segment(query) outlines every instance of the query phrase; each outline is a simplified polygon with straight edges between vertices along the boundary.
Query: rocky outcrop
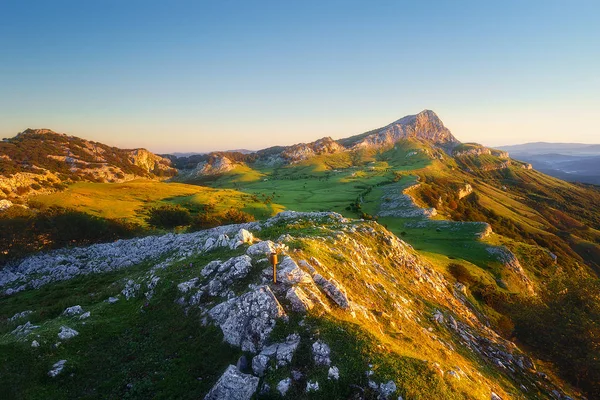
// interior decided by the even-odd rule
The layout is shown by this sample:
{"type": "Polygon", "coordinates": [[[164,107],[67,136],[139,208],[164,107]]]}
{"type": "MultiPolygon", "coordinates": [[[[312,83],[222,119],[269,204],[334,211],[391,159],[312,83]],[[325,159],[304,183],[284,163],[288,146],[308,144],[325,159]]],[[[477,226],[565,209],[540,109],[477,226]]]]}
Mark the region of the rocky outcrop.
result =
{"type": "Polygon", "coordinates": [[[240,347],[243,351],[256,352],[263,347],[275,325],[276,320],[286,314],[274,294],[268,286],[261,286],[255,290],[229,300],[216,306],[209,311],[209,315],[220,327],[223,332],[224,340],[232,345],[240,347]]]}
{"type": "Polygon", "coordinates": [[[161,176],[166,175],[170,176],[176,174],[176,169],[172,168],[170,160],[152,153],[145,149],[141,148],[132,150],[129,153],[129,161],[133,164],[145,170],[146,172],[161,176]]]}
{"type": "Polygon", "coordinates": [[[503,263],[505,267],[515,275],[530,294],[535,294],[534,287],[532,282],[521,265],[517,257],[510,250],[503,246],[498,247],[490,247],[486,248],[487,252],[496,257],[499,261],[503,263]]]}
{"type": "Polygon", "coordinates": [[[308,159],[317,155],[326,154],[331,154],[343,151],[346,149],[330,137],[325,137],[314,142],[306,144],[302,143],[288,147],[281,153],[281,157],[287,161],[287,162],[293,164],[308,159]]]}
{"type": "Polygon", "coordinates": [[[217,157],[214,157],[207,161],[199,163],[195,169],[192,174],[198,176],[211,176],[223,174],[232,170],[236,167],[237,163],[234,162],[225,156],[221,156],[217,157]]]}
{"type": "Polygon", "coordinates": [[[469,184],[465,184],[464,187],[458,189],[457,194],[458,198],[461,199],[473,193],[473,189],[471,185],[469,184]]]}
{"type": "Polygon", "coordinates": [[[406,116],[394,122],[374,133],[369,134],[357,141],[352,145],[352,149],[371,148],[390,146],[402,139],[407,139],[414,138],[428,141],[438,145],[453,145],[459,142],[444,125],[437,115],[432,110],[424,110],[418,114],[406,116]]]}
{"type": "Polygon", "coordinates": [[[259,383],[259,378],[240,372],[235,365],[230,365],[205,397],[204,400],[250,400],[256,391],[259,383]]]}

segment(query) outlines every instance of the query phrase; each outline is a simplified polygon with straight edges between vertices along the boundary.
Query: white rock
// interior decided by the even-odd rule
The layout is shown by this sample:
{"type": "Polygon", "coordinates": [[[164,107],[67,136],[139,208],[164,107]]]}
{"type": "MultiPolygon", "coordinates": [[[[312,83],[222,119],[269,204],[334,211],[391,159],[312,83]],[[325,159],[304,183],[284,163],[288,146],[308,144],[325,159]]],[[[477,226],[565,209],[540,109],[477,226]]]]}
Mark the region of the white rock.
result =
{"type": "Polygon", "coordinates": [[[17,326],[11,333],[17,336],[24,336],[22,337],[29,335],[33,329],[37,329],[41,326],[33,325],[28,320],[25,324],[17,326]]]}
{"type": "Polygon", "coordinates": [[[253,358],[252,361],[252,369],[255,375],[262,377],[267,369],[268,367],[269,357],[261,353],[253,358]]]}
{"type": "Polygon", "coordinates": [[[386,399],[394,393],[397,389],[396,385],[394,381],[391,380],[386,383],[381,383],[379,386],[379,392],[381,397],[385,399],[386,399]]]}
{"type": "Polygon", "coordinates": [[[333,366],[329,368],[328,373],[328,379],[333,380],[338,380],[339,378],[339,371],[338,367],[334,366],[333,366]]]}
{"type": "Polygon", "coordinates": [[[292,311],[305,313],[314,307],[314,303],[313,302],[300,287],[294,286],[287,291],[286,295],[286,299],[291,303],[292,311]]]}
{"type": "Polygon", "coordinates": [[[289,389],[292,383],[292,379],[290,378],[286,378],[277,383],[277,389],[282,396],[285,396],[289,389]]]}
{"type": "Polygon", "coordinates": [[[113,304],[116,303],[119,299],[115,297],[110,297],[106,300],[109,304],[113,304]]]}
{"type": "Polygon", "coordinates": [[[60,360],[53,365],[51,370],[47,374],[51,377],[55,377],[62,372],[62,371],[67,360],[60,360]]]}
{"type": "Polygon", "coordinates": [[[80,315],[79,319],[81,320],[89,318],[91,314],[88,310],[87,312],[86,312],[81,315],[80,315]]]}
{"type": "Polygon", "coordinates": [[[312,344],[313,359],[316,365],[324,365],[328,366],[331,364],[330,355],[330,349],[328,345],[320,340],[319,340],[312,344]]]}
{"type": "Polygon", "coordinates": [[[8,321],[13,322],[19,319],[25,318],[26,317],[33,313],[33,311],[29,310],[25,310],[27,311],[24,311],[17,313],[8,319],[8,321]]]}
{"type": "Polygon", "coordinates": [[[62,314],[66,316],[73,316],[78,315],[83,313],[83,310],[81,306],[79,305],[74,305],[76,306],[72,306],[65,309],[62,314]]]}
{"type": "Polygon", "coordinates": [[[319,385],[318,381],[307,381],[306,387],[306,391],[307,393],[311,392],[315,392],[319,390],[319,385]]]}
{"type": "Polygon", "coordinates": [[[36,348],[40,346],[39,342],[35,340],[33,340],[31,344],[31,348],[32,347],[36,348]]]}
{"type": "Polygon", "coordinates": [[[64,340],[66,340],[74,337],[78,335],[79,333],[75,330],[71,328],[65,326],[61,326],[60,328],[60,332],[58,334],[59,339],[64,340]]]}
{"type": "Polygon", "coordinates": [[[249,374],[241,373],[234,365],[230,365],[205,397],[204,400],[250,400],[256,391],[260,379],[249,374]]]}

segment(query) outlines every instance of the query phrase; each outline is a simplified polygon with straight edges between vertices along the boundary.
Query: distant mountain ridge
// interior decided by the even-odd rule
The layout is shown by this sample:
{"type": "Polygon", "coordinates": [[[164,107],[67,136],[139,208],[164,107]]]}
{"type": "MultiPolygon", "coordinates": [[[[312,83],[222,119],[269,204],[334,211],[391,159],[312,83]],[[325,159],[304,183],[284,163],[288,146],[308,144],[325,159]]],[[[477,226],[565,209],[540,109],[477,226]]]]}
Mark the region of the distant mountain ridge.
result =
{"type": "Polygon", "coordinates": [[[392,147],[400,140],[415,140],[424,141],[449,153],[460,143],[443,123],[436,113],[430,110],[425,110],[417,114],[405,116],[383,127],[361,134],[337,140],[330,137],[325,137],[309,143],[301,143],[289,146],[276,146],[249,153],[243,153],[234,151],[224,152],[216,152],[173,159],[175,165],[178,169],[183,170],[181,179],[197,176],[225,173],[243,163],[259,163],[271,165],[282,165],[298,163],[319,155],[340,153],[347,151],[363,151],[378,150],[392,147]],[[218,168],[206,167],[213,164],[218,164],[218,168]]]}
{"type": "Polygon", "coordinates": [[[502,146],[498,148],[511,152],[514,157],[532,164],[533,167],[549,175],[566,181],[588,183],[600,185],[600,144],[562,143],[535,142],[509,146],[502,146]]]}
{"type": "Polygon", "coordinates": [[[27,129],[12,138],[4,139],[0,144],[0,189],[5,197],[14,198],[37,193],[44,193],[60,189],[67,183],[78,181],[103,182],[122,182],[138,178],[165,179],[178,173],[171,165],[171,161],[142,148],[134,149],[122,149],[64,134],[57,133],[49,129],[27,129]]]}

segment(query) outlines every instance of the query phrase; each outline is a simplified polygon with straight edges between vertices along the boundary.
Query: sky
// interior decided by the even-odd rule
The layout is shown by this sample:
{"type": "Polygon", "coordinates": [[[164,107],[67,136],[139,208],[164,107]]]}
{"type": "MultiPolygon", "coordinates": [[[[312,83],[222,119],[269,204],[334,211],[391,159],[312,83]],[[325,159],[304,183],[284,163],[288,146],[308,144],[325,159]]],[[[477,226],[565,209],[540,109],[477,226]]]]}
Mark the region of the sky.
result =
{"type": "Polygon", "coordinates": [[[10,137],[27,128],[46,128],[124,148],[144,147],[158,153],[260,148],[312,141],[325,136],[343,138],[381,127],[406,115],[432,108],[459,140],[493,146],[538,141],[600,143],[600,2],[594,0],[414,1],[209,1],[95,0],[55,1],[0,0],[0,137],[10,137]]]}

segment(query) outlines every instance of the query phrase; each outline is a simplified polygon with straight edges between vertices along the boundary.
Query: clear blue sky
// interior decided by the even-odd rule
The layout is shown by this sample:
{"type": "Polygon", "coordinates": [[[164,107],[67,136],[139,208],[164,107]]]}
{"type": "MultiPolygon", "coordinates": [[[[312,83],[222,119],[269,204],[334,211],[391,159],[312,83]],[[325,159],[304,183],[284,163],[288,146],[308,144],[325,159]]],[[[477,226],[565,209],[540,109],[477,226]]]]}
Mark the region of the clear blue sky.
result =
{"type": "Polygon", "coordinates": [[[7,138],[28,127],[42,127],[123,147],[145,147],[158,152],[245,148],[256,149],[272,145],[311,141],[324,136],[341,138],[379,127],[408,114],[432,108],[460,140],[494,145],[539,141],[600,142],[600,1],[592,1],[284,1],[85,1],[56,1],[1,0],[0,5],[0,135],[7,138]]]}

